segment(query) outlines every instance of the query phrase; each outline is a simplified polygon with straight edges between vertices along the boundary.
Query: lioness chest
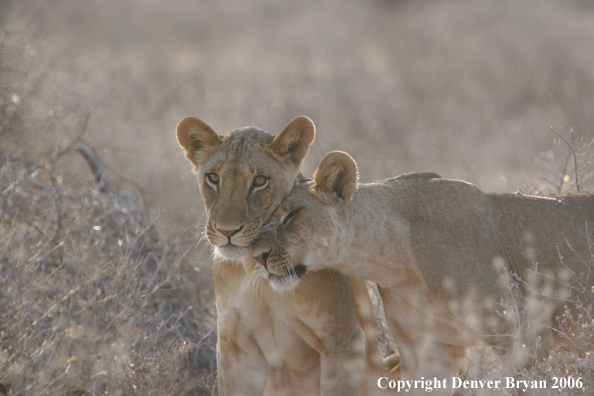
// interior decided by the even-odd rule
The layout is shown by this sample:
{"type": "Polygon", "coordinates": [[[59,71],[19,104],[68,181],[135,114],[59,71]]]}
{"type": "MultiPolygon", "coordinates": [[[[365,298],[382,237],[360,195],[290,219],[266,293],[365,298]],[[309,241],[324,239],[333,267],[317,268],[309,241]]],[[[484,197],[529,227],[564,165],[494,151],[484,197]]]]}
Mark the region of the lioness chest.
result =
{"type": "Polygon", "coordinates": [[[237,317],[230,332],[245,333],[257,344],[262,357],[269,366],[285,370],[292,376],[300,377],[306,374],[319,371],[320,356],[318,352],[308,344],[304,338],[294,330],[294,323],[299,322],[295,306],[291,301],[290,296],[280,296],[270,289],[267,283],[246,272],[241,264],[233,264],[226,262],[213,266],[213,276],[217,297],[217,309],[219,317],[231,313],[237,317]]]}

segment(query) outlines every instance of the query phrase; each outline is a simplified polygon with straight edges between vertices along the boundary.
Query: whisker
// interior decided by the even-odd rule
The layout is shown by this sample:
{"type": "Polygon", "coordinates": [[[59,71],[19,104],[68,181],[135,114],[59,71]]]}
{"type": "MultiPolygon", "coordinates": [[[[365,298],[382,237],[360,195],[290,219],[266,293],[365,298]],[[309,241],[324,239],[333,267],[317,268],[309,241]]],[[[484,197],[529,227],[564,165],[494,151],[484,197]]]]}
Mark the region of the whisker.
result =
{"type": "Polygon", "coordinates": [[[285,269],[286,276],[283,283],[284,283],[288,286],[285,289],[285,291],[289,291],[295,288],[299,283],[299,279],[292,263],[289,256],[288,258],[287,256],[287,262],[288,266],[285,269]]]}
{"type": "Polygon", "coordinates": [[[261,286],[261,277],[258,275],[257,268],[254,268],[251,273],[249,282],[251,287],[252,287],[256,295],[258,295],[258,290],[260,287],[260,296],[263,296],[263,292],[260,286],[261,286]]]}
{"type": "Polygon", "coordinates": [[[259,239],[265,233],[271,230],[278,228],[278,225],[275,220],[272,220],[269,218],[262,224],[259,230],[257,235],[254,240],[255,241],[259,239]]]}
{"type": "Polygon", "coordinates": [[[208,237],[206,233],[207,232],[203,232],[199,234],[197,234],[198,242],[208,242],[208,237]]]}
{"type": "Polygon", "coordinates": [[[260,297],[263,297],[264,293],[264,289],[263,291],[264,286],[264,282],[265,280],[258,274],[257,269],[253,270],[256,272],[255,274],[257,277],[256,291],[258,294],[258,290],[259,292],[260,297]]]}

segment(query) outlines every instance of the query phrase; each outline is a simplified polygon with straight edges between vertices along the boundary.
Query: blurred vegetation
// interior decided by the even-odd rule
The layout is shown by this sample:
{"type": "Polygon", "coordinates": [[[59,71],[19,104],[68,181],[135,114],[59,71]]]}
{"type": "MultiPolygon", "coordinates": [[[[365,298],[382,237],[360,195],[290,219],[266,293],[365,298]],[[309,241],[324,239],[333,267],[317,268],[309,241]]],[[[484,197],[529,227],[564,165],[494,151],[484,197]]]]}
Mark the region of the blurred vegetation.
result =
{"type": "MultiPolygon", "coordinates": [[[[203,211],[197,186],[173,135],[176,122],[188,115],[200,117],[221,134],[251,124],[276,134],[291,118],[302,113],[314,119],[318,133],[304,170],[309,176],[325,152],[338,149],[350,152],[359,164],[363,183],[407,172],[425,170],[474,182],[488,192],[516,191],[524,179],[541,177],[535,159],[551,150],[556,160],[565,159],[564,149],[555,147],[549,127],[570,128],[590,140],[594,135],[594,8],[582,1],[538,0],[375,1],[339,0],[288,2],[267,0],[241,1],[141,0],[21,0],[3,8],[2,73],[5,111],[19,113],[31,135],[21,140],[20,150],[39,160],[50,149],[68,144],[79,132],[86,113],[93,111],[84,135],[113,169],[142,186],[148,207],[161,213],[159,225],[180,234],[195,223],[203,211]],[[19,110],[9,99],[16,93],[22,96],[19,110]]],[[[77,157],[64,159],[64,170],[81,161],[77,157]]]]}
{"type": "Polygon", "coordinates": [[[251,124],[276,134],[294,115],[305,114],[316,122],[317,136],[303,170],[309,176],[323,155],[330,150],[347,150],[358,162],[363,183],[421,169],[477,183],[484,191],[541,193],[575,191],[575,173],[580,173],[580,189],[591,190],[587,151],[594,134],[594,5],[586,0],[433,0],[217,1],[195,0],[23,0],[0,2],[0,280],[0,383],[12,385],[11,394],[100,394],[158,394],[160,388],[188,394],[210,393],[213,382],[213,309],[207,245],[196,242],[203,210],[197,183],[173,136],[176,123],[188,114],[201,118],[221,134],[251,124]],[[105,163],[112,189],[98,182],[75,146],[85,141],[105,163]],[[581,154],[574,159],[567,142],[581,154]]]}

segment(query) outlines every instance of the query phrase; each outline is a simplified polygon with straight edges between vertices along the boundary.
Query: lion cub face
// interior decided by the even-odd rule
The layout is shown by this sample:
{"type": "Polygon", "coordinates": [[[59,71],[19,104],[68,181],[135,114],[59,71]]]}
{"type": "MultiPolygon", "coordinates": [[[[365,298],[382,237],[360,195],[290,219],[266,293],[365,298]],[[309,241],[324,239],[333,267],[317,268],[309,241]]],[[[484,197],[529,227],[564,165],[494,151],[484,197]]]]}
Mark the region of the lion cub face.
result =
{"type": "Polygon", "coordinates": [[[297,117],[292,121],[275,137],[257,128],[251,127],[240,128],[223,136],[219,135],[202,121],[191,117],[181,120],[177,127],[177,137],[180,144],[185,150],[187,158],[192,162],[200,187],[207,215],[206,234],[210,242],[215,248],[215,254],[225,259],[239,262],[242,258],[251,257],[251,245],[259,233],[263,223],[290,191],[298,174],[300,165],[315,135],[314,123],[308,117],[297,117]]]}
{"type": "Polygon", "coordinates": [[[341,215],[350,202],[357,188],[358,173],[355,161],[348,154],[341,152],[331,152],[324,157],[314,174],[314,181],[296,186],[272,215],[266,229],[254,243],[254,257],[259,264],[259,275],[268,280],[273,289],[279,292],[289,291],[296,287],[305,274],[321,266],[328,267],[328,260],[340,259],[340,219],[341,215]]]}

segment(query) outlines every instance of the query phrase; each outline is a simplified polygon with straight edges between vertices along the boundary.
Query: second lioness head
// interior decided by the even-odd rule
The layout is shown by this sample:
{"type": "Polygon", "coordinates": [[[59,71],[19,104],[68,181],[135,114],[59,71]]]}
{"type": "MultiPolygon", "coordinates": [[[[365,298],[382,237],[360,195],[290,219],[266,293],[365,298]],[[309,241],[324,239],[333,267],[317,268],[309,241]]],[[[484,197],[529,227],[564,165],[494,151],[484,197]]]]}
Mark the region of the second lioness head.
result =
{"type": "Polygon", "coordinates": [[[358,169],[356,163],[347,153],[337,151],[327,154],[322,160],[314,174],[314,180],[296,186],[270,217],[269,226],[259,237],[254,244],[254,257],[259,264],[259,275],[269,281],[271,286],[278,292],[290,291],[298,285],[307,272],[333,265],[332,260],[340,261],[347,258],[341,256],[341,245],[344,239],[340,232],[341,217],[357,190],[358,169]]]}

